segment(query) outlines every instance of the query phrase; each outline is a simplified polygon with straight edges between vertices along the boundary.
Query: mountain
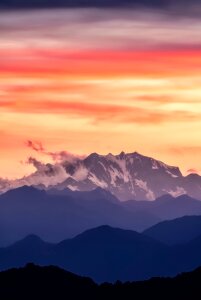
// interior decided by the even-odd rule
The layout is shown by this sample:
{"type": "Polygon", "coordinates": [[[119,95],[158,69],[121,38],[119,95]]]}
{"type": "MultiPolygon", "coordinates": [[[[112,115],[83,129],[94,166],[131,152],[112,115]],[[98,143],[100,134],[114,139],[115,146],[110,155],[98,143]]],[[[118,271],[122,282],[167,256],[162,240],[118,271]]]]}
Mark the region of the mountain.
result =
{"type": "Polygon", "coordinates": [[[201,201],[192,198],[187,195],[182,195],[176,198],[171,196],[172,195],[165,195],[161,197],[160,197],[154,201],[132,201],[134,200],[127,201],[122,203],[122,206],[126,208],[130,211],[132,211],[136,213],[140,211],[141,212],[152,214],[152,213],[156,216],[162,220],[169,220],[179,218],[185,216],[197,216],[201,215],[201,201]]]}
{"type": "Polygon", "coordinates": [[[123,230],[109,227],[110,226],[102,226],[85,232],[72,239],[69,243],[69,240],[61,242],[57,245],[53,263],[78,274],[91,277],[98,282],[108,281],[113,282],[117,280],[121,280],[123,281],[144,279],[161,274],[162,270],[160,262],[162,261],[166,251],[166,247],[162,244],[134,231],[123,230]]]}
{"type": "Polygon", "coordinates": [[[114,282],[118,280],[124,281],[145,280],[152,277],[165,276],[174,276],[181,272],[190,271],[201,265],[201,235],[189,242],[184,244],[171,247],[145,235],[132,231],[119,229],[108,226],[103,226],[86,231],[72,239],[68,239],[56,244],[50,244],[45,242],[33,235],[26,238],[6,248],[0,248],[0,270],[5,270],[14,267],[21,267],[30,262],[42,265],[54,265],[79,275],[90,277],[97,282],[114,282]]]}
{"type": "Polygon", "coordinates": [[[144,156],[136,152],[127,154],[122,152],[118,155],[109,154],[107,155],[100,155],[96,153],[92,153],[87,157],[82,159],[78,158],[71,161],[65,161],[60,164],[44,164],[40,163],[40,168],[34,173],[26,177],[2,185],[1,191],[4,192],[12,188],[19,187],[24,185],[35,186],[39,189],[56,189],[60,191],[67,189],[74,191],[91,191],[98,187],[108,191],[120,200],[124,201],[133,200],[153,200],[166,194],[169,194],[175,197],[186,194],[196,199],[201,200],[201,175],[193,174],[184,177],[178,167],[174,167],[149,157],[144,156]]]}
{"type": "Polygon", "coordinates": [[[15,243],[14,245],[7,248],[0,248],[0,269],[2,270],[10,268],[14,266],[19,267],[17,266],[22,266],[26,263],[33,261],[38,264],[43,264],[47,263],[48,265],[48,261],[46,258],[50,252],[53,248],[53,244],[50,244],[41,240],[40,238],[34,235],[30,235],[28,236],[22,240],[15,243]]]}
{"type": "Polygon", "coordinates": [[[123,152],[118,155],[107,154],[106,156],[93,153],[83,160],[77,162],[72,164],[67,162],[63,165],[69,177],[62,183],[55,186],[55,188],[60,189],[67,187],[69,187],[74,190],[91,190],[98,186],[109,191],[121,200],[135,199],[140,200],[144,199],[153,200],[157,197],[169,192],[177,194],[177,192],[186,192],[180,187],[179,180],[183,177],[179,169],[175,167],[168,166],[151,158],[143,156],[136,152],[128,154],[123,152]],[[82,174],[81,178],[78,174],[82,174]]]}
{"type": "Polygon", "coordinates": [[[0,285],[1,295],[3,299],[20,299],[24,300],[28,298],[31,299],[56,299],[60,300],[67,299],[82,299],[84,294],[85,298],[90,300],[95,299],[131,299],[133,294],[138,300],[139,298],[144,299],[153,298],[157,300],[161,299],[161,295],[164,295],[162,299],[178,299],[178,294],[181,299],[197,299],[200,291],[201,275],[201,267],[191,272],[181,274],[174,278],[154,278],[148,281],[140,282],[128,282],[124,284],[120,282],[113,284],[106,283],[99,286],[90,279],[74,275],[74,274],[52,266],[46,267],[40,267],[29,263],[26,267],[19,269],[12,269],[8,271],[0,273],[0,285]]]}
{"type": "MultiPolygon", "coordinates": [[[[117,229],[107,226],[103,226],[89,230],[79,235],[72,239],[69,239],[54,245],[46,244],[39,239],[32,235],[6,248],[0,248],[0,268],[3,270],[13,267],[19,267],[29,262],[45,265],[55,265],[80,275],[91,277],[98,282],[108,281],[113,282],[117,280],[136,280],[149,278],[153,276],[158,276],[164,274],[164,263],[161,264],[166,256],[167,251],[167,247],[159,242],[137,232],[117,229]]],[[[168,275],[168,264],[165,271],[168,275]]]]}
{"type": "Polygon", "coordinates": [[[143,230],[162,220],[152,213],[144,212],[132,212],[128,209],[123,207],[116,197],[107,191],[98,188],[92,191],[80,192],[74,192],[68,189],[62,191],[54,190],[45,191],[30,187],[25,186],[0,195],[0,246],[7,246],[12,243],[23,238],[27,235],[32,234],[38,235],[45,240],[51,242],[58,242],[64,239],[72,237],[88,229],[103,225],[109,225],[126,229],[143,230]]]}
{"type": "Polygon", "coordinates": [[[121,202],[113,195],[109,192],[100,188],[90,191],[73,191],[69,189],[62,190],[52,189],[46,191],[37,189],[33,187],[24,186],[20,188],[8,191],[0,196],[0,246],[7,246],[31,234],[39,236],[46,241],[53,243],[72,237],[88,229],[104,225],[137,231],[141,232],[150,227],[162,221],[174,219],[186,216],[192,216],[201,215],[201,201],[197,200],[185,195],[175,198],[170,195],[163,196],[154,201],[137,201],[133,200],[121,202]]]}
{"type": "Polygon", "coordinates": [[[155,225],[152,227],[144,231],[143,233],[148,236],[169,245],[183,244],[189,242],[194,239],[200,236],[201,236],[201,216],[186,216],[184,217],[169,221],[165,221],[155,225]]]}

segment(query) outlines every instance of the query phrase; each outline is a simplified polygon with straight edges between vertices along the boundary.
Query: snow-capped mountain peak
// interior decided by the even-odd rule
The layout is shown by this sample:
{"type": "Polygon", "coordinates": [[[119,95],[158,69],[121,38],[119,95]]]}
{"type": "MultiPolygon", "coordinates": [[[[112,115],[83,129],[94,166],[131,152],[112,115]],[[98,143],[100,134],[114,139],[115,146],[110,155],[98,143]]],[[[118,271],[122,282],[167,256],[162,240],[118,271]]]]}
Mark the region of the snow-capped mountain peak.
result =
{"type": "Polygon", "coordinates": [[[165,193],[169,193],[173,195],[180,195],[181,192],[186,193],[186,191],[182,184],[184,179],[178,167],[170,166],[162,162],[140,154],[141,153],[135,152],[126,154],[123,150],[120,154],[114,155],[110,153],[104,156],[96,153],[91,154],[76,165],[69,165],[66,168],[67,174],[69,170],[73,171],[65,182],[65,186],[63,183],[58,185],[57,188],[69,187],[74,190],[90,190],[99,187],[108,190],[121,200],[135,199],[140,200],[144,199],[153,200],[165,193]]]}
{"type": "Polygon", "coordinates": [[[170,166],[160,161],[150,157],[145,156],[137,152],[130,153],[126,153],[122,151],[119,155],[114,155],[110,153],[106,155],[101,155],[97,153],[93,153],[85,158],[72,161],[66,161],[59,164],[52,165],[48,164],[48,166],[41,163],[40,168],[33,174],[8,184],[2,181],[2,185],[5,191],[12,187],[17,187],[24,185],[44,186],[47,188],[56,188],[61,190],[67,188],[76,191],[83,191],[92,190],[98,187],[109,191],[118,198],[123,201],[132,199],[141,200],[152,200],[168,193],[174,196],[178,196],[187,193],[193,197],[201,199],[201,177],[197,176],[195,179],[190,176],[184,177],[178,167],[170,166]]]}

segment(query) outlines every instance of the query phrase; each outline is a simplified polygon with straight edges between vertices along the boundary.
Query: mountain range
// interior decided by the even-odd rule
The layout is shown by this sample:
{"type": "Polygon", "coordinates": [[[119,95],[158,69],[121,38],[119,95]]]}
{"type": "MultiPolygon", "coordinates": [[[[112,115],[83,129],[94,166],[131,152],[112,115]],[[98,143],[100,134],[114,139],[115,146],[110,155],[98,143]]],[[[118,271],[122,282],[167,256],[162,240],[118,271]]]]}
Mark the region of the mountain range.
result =
{"type": "Polygon", "coordinates": [[[25,185],[34,186],[40,189],[48,190],[53,188],[59,190],[63,190],[68,188],[74,191],[90,191],[99,187],[108,191],[122,201],[135,200],[153,200],[166,194],[169,194],[175,197],[186,194],[196,199],[201,200],[201,177],[197,174],[190,174],[184,177],[178,167],[170,166],[162,162],[152,158],[144,156],[136,152],[127,154],[122,152],[118,155],[109,154],[107,155],[100,155],[94,152],[85,158],[75,158],[72,160],[67,160],[60,163],[52,164],[43,164],[32,158],[30,160],[37,169],[35,173],[21,179],[10,181],[0,180],[0,190],[2,193],[8,190],[25,185]]]}
{"type": "Polygon", "coordinates": [[[33,187],[24,186],[20,188],[8,191],[0,196],[0,246],[7,246],[21,239],[30,234],[34,234],[51,243],[57,243],[64,239],[73,237],[88,229],[104,225],[126,229],[134,230],[140,232],[162,221],[188,216],[201,215],[201,201],[197,200],[185,195],[175,198],[170,195],[163,196],[154,201],[137,201],[133,200],[122,202],[109,192],[100,188],[90,191],[81,192],[68,189],[59,191],[55,189],[47,190],[39,190],[33,187]]]}
{"type": "Polygon", "coordinates": [[[181,272],[190,271],[201,265],[201,233],[195,238],[184,244],[179,245],[175,245],[171,247],[159,241],[148,236],[144,233],[119,229],[108,226],[103,226],[86,231],[72,239],[68,239],[56,244],[46,243],[36,236],[32,235],[6,248],[0,248],[0,270],[5,270],[14,267],[20,267],[30,262],[42,265],[55,265],[79,275],[90,277],[97,282],[114,282],[117,280],[125,281],[144,280],[154,277],[163,276],[173,276],[181,272]]]}

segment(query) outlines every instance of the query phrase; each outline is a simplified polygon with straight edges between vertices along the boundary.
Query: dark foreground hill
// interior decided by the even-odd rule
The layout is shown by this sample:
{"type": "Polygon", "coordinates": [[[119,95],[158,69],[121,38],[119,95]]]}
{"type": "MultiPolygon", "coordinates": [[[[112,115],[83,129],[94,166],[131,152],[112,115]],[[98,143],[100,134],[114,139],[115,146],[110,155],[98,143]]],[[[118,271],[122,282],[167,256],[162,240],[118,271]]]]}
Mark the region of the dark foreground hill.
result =
{"type": "Polygon", "coordinates": [[[53,266],[45,267],[41,267],[30,264],[21,269],[13,269],[0,273],[0,287],[1,299],[7,300],[30,299],[55,299],[59,300],[66,299],[121,299],[190,299],[199,299],[200,294],[201,274],[201,267],[192,272],[179,275],[174,278],[154,278],[148,281],[140,282],[128,282],[123,284],[119,281],[112,285],[112,284],[105,283],[100,286],[94,283],[91,279],[78,276],[53,266]]]}

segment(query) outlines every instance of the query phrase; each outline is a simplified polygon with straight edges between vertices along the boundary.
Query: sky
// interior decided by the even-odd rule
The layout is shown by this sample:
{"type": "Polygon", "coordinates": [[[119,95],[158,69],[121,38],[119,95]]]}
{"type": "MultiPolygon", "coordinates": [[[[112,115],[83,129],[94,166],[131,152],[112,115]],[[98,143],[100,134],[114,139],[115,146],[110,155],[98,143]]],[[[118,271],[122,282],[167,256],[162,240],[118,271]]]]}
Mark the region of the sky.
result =
{"type": "Polygon", "coordinates": [[[104,154],[136,151],[163,161],[171,165],[178,165],[183,173],[187,174],[188,170],[201,172],[200,156],[201,152],[201,35],[201,6],[197,5],[166,10],[148,8],[122,9],[113,8],[107,9],[96,8],[13,10],[0,11],[0,178],[17,178],[28,174],[35,169],[28,159],[31,155],[44,162],[52,161],[52,156],[47,153],[64,151],[78,155],[87,155],[93,152],[104,154]],[[45,151],[35,151],[29,142],[40,146],[45,151]]]}

